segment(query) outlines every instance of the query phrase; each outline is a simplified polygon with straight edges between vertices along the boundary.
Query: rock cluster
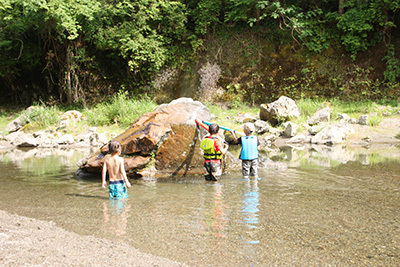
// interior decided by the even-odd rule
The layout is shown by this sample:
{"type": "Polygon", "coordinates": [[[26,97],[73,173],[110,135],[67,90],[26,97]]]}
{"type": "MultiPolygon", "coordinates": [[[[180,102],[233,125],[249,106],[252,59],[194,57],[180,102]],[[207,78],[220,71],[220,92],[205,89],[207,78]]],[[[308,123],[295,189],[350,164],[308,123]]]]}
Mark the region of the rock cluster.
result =
{"type": "MultiPolygon", "coordinates": [[[[259,119],[251,116],[252,115],[239,113],[235,119],[241,123],[249,122],[254,123],[256,133],[260,138],[262,145],[266,147],[271,146],[279,138],[284,138],[286,144],[294,144],[305,143],[325,145],[333,145],[342,143],[346,140],[347,136],[353,132],[352,124],[368,125],[368,115],[361,115],[358,120],[350,117],[346,114],[338,114],[338,123],[331,124],[331,108],[329,103],[326,103],[326,107],[315,112],[312,116],[308,118],[306,123],[301,127],[307,130],[306,134],[302,133],[298,133],[300,126],[290,121],[291,119],[300,117],[300,111],[293,99],[283,96],[271,103],[260,105],[259,119]]],[[[226,139],[231,142],[233,141],[229,134],[226,134],[226,139]]]]}
{"type": "Polygon", "coordinates": [[[4,130],[10,133],[5,136],[0,135],[0,140],[7,142],[2,146],[29,147],[49,148],[70,146],[77,147],[88,147],[92,146],[95,147],[102,146],[108,142],[106,134],[97,132],[97,127],[91,127],[76,136],[69,134],[64,134],[60,131],[66,129],[73,122],[81,121],[85,119],[85,115],[75,110],[68,111],[62,114],[60,122],[56,130],[48,130],[29,133],[25,132],[26,128],[29,128],[30,122],[26,115],[38,108],[33,106],[27,109],[24,114],[15,119],[6,126],[4,130]]]}

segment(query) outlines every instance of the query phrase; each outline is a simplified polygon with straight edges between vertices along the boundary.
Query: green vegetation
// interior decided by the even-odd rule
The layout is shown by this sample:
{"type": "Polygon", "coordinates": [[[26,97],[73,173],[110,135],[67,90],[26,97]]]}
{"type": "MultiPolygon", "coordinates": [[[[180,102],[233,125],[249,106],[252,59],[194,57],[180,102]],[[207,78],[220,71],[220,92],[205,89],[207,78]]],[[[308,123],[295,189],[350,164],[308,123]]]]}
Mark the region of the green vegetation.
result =
{"type": "Polygon", "coordinates": [[[120,92],[108,100],[94,106],[82,108],[66,106],[62,107],[54,106],[49,106],[42,103],[38,104],[27,109],[12,115],[8,112],[4,111],[0,112],[0,125],[2,129],[13,119],[19,116],[30,122],[27,126],[24,127],[24,131],[30,132],[48,129],[56,129],[60,122],[62,114],[69,110],[74,109],[82,113],[86,116],[86,120],[75,122],[68,128],[69,133],[77,134],[89,127],[99,127],[101,132],[109,133],[114,132],[119,133],[131,126],[136,119],[145,113],[153,111],[158,105],[148,97],[144,97],[140,99],[136,98],[132,98],[126,93],[120,92]]]}
{"type": "Polygon", "coordinates": [[[46,106],[46,105],[42,103],[38,105],[37,105],[32,108],[27,110],[23,112],[22,117],[24,117],[26,121],[29,121],[34,128],[45,129],[46,129],[53,126],[58,124],[60,119],[60,114],[61,116],[62,112],[57,106],[46,106]]]}
{"type": "Polygon", "coordinates": [[[103,126],[116,125],[121,128],[127,128],[132,125],[135,120],[143,114],[154,110],[158,105],[148,97],[144,97],[140,99],[130,98],[126,92],[120,92],[112,97],[110,101],[98,104],[92,108],[86,108],[82,111],[87,117],[87,124],[95,126],[103,126]]]}
{"type": "Polygon", "coordinates": [[[223,106],[216,104],[214,104],[210,103],[206,105],[214,116],[216,116],[215,120],[218,124],[231,128],[236,128],[241,125],[235,121],[236,117],[241,113],[246,113],[250,114],[254,116],[259,114],[259,107],[255,106],[251,107],[244,105],[243,104],[239,106],[228,108],[230,107],[223,106]]]}
{"type": "MultiPolygon", "coordinates": [[[[175,84],[186,81],[186,74],[198,78],[199,63],[208,62],[222,67],[218,88],[224,91],[221,100],[238,105],[245,102],[251,105],[286,95],[295,99],[308,98],[332,98],[360,100],[398,99],[400,90],[399,23],[400,2],[396,0],[350,0],[346,1],[328,0],[323,1],[203,0],[117,0],[3,0],[0,4],[0,61],[0,89],[2,104],[27,106],[39,101],[56,104],[91,106],[103,100],[105,96],[116,93],[122,89],[136,95],[168,94],[153,89],[155,80],[163,70],[171,69],[177,72],[176,80],[164,88],[171,97],[176,96],[175,84]]],[[[189,83],[196,91],[199,86],[189,83]]]]}

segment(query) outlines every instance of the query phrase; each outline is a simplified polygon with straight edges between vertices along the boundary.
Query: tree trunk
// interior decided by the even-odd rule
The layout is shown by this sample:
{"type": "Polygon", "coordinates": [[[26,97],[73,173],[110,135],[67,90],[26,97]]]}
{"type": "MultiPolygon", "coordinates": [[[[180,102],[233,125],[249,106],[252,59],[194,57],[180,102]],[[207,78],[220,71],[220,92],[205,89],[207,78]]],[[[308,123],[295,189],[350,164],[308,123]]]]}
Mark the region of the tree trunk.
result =
{"type": "Polygon", "coordinates": [[[68,44],[66,51],[66,63],[65,80],[65,84],[67,95],[67,105],[71,105],[72,103],[72,94],[71,75],[71,56],[70,45],[68,44]]]}
{"type": "Polygon", "coordinates": [[[339,16],[342,16],[344,13],[344,9],[343,4],[344,6],[344,0],[339,0],[339,6],[338,13],[339,11],[339,16]]]}

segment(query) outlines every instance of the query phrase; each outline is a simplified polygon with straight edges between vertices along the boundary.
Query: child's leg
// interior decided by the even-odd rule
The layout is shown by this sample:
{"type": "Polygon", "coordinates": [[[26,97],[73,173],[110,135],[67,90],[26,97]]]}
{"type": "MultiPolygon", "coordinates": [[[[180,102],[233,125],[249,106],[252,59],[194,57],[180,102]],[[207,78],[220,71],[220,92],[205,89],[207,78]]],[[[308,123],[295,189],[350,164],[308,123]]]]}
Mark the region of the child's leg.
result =
{"type": "Polygon", "coordinates": [[[205,179],[207,181],[211,181],[215,179],[213,175],[213,167],[210,161],[205,161],[203,167],[205,179]]]}
{"type": "Polygon", "coordinates": [[[213,160],[211,164],[212,164],[213,174],[215,176],[221,176],[222,174],[222,164],[220,160],[213,160]]]}
{"type": "Polygon", "coordinates": [[[111,199],[115,199],[116,197],[116,192],[115,185],[113,184],[109,184],[108,189],[109,187],[109,198],[111,199]]]}
{"type": "Polygon", "coordinates": [[[217,181],[220,176],[222,175],[222,165],[220,160],[212,160],[209,162],[205,162],[204,165],[205,175],[205,179],[208,181],[217,181]]]}
{"type": "Polygon", "coordinates": [[[122,184],[118,184],[117,187],[116,199],[119,199],[128,198],[129,196],[127,192],[127,189],[124,183],[122,184]]]}
{"type": "Polygon", "coordinates": [[[112,181],[109,185],[109,198],[112,199],[119,199],[128,198],[128,196],[127,189],[125,185],[122,181],[118,181],[118,183],[113,183],[112,181]]]}
{"type": "Polygon", "coordinates": [[[250,175],[256,177],[258,177],[258,159],[255,159],[250,161],[251,165],[250,170],[251,170],[250,175]]]}
{"type": "Polygon", "coordinates": [[[250,161],[246,160],[242,160],[242,173],[244,178],[248,178],[250,173],[250,169],[251,165],[250,166],[250,161]]]}

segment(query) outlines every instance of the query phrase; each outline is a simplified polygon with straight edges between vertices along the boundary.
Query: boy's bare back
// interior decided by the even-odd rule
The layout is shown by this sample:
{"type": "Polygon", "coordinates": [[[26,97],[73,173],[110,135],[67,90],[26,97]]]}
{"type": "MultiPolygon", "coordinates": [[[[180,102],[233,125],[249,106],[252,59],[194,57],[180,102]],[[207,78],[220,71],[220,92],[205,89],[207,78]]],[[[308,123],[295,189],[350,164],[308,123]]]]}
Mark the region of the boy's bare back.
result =
{"type": "Polygon", "coordinates": [[[102,173],[102,188],[106,188],[107,185],[106,180],[106,175],[108,171],[109,177],[109,181],[112,182],[118,181],[122,181],[127,185],[125,186],[130,187],[131,185],[128,180],[127,177],[124,166],[124,159],[118,155],[122,154],[121,153],[121,147],[120,143],[115,141],[111,141],[109,145],[109,149],[111,153],[111,156],[107,156],[104,161],[102,173]]]}
{"type": "Polygon", "coordinates": [[[118,156],[119,155],[113,155],[115,156],[108,157],[105,159],[105,163],[107,166],[109,176],[109,180],[111,181],[115,181],[122,180],[124,179],[122,170],[120,170],[124,167],[123,158],[118,156]]]}

